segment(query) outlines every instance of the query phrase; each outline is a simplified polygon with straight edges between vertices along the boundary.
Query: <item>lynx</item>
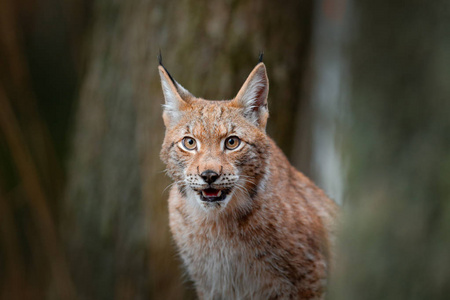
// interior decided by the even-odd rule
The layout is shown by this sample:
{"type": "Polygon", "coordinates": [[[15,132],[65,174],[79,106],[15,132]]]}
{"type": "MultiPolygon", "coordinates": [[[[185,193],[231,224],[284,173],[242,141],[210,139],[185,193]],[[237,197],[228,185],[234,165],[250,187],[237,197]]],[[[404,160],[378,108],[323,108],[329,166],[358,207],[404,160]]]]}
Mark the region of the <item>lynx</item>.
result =
{"type": "Polygon", "coordinates": [[[170,227],[180,255],[200,299],[323,299],[327,277],[332,259],[331,249],[337,208],[336,204],[331,200],[305,176],[292,167],[282,152],[265,132],[268,116],[267,102],[269,85],[265,64],[261,60],[253,70],[234,99],[230,100],[213,101],[195,97],[172,78],[160,60],[159,70],[165,102],[163,115],[166,131],[160,156],[167,166],[167,172],[174,181],[169,198],[170,227]]]}

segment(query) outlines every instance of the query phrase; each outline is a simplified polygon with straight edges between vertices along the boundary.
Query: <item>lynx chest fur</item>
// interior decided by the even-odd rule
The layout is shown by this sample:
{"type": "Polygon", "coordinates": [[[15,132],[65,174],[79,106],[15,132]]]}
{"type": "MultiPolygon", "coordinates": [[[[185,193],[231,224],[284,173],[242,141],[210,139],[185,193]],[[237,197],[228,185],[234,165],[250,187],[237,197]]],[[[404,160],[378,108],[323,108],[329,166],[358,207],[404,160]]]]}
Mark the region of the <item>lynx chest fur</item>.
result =
{"type": "Polygon", "coordinates": [[[268,115],[267,103],[268,81],[265,65],[261,62],[254,69],[234,99],[221,101],[212,101],[196,98],[173,79],[161,64],[159,68],[165,101],[163,117],[166,127],[166,133],[161,153],[169,174],[175,182],[169,195],[170,227],[182,259],[201,299],[322,299],[331,260],[331,251],[336,205],[307,178],[293,168],[280,150],[265,132],[268,115]]]}

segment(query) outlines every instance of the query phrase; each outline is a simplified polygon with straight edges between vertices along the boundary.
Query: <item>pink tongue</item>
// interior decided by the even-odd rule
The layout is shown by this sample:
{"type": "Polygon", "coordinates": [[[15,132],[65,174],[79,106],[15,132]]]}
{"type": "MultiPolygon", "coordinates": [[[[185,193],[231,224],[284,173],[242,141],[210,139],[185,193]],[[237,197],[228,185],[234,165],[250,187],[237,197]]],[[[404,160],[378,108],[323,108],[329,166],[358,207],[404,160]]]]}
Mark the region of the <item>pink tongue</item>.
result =
{"type": "Polygon", "coordinates": [[[219,195],[219,190],[211,189],[207,189],[205,190],[204,191],[204,195],[210,197],[217,197],[218,193],[219,195]]]}

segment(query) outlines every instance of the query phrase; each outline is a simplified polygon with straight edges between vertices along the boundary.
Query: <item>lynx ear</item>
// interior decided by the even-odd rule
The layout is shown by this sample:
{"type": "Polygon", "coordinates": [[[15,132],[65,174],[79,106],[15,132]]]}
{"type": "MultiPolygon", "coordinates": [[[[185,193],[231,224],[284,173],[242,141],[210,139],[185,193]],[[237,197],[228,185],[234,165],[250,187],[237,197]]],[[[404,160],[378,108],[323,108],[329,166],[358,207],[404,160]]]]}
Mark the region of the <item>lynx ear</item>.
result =
{"type": "Polygon", "coordinates": [[[257,126],[264,130],[266,126],[268,116],[267,97],[268,97],[269,85],[266,69],[264,63],[260,62],[253,70],[241,88],[234,100],[233,100],[237,106],[242,108],[244,116],[257,126]]]}
{"type": "Polygon", "coordinates": [[[159,72],[161,80],[162,88],[165,100],[163,117],[165,125],[168,126],[178,121],[183,111],[186,107],[193,96],[189,92],[173,79],[169,72],[165,68],[161,63],[159,67],[159,72]]]}

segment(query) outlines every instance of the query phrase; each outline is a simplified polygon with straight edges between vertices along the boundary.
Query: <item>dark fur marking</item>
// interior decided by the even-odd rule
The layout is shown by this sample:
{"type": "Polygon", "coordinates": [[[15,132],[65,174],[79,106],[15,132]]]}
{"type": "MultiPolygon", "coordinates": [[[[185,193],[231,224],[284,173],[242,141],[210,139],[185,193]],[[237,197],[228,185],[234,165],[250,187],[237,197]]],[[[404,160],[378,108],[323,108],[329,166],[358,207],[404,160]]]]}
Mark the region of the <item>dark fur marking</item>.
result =
{"type": "Polygon", "coordinates": [[[255,254],[255,258],[259,260],[260,259],[267,256],[267,252],[265,251],[261,251],[263,252],[258,252],[255,254]]]}
{"type": "Polygon", "coordinates": [[[279,297],[281,297],[278,293],[277,294],[270,297],[269,300],[275,300],[282,299],[279,297]]]}
{"type": "Polygon", "coordinates": [[[255,196],[256,198],[257,193],[257,189],[254,187],[253,186],[250,190],[250,193],[249,193],[251,200],[254,200],[255,196]]]}
{"type": "Polygon", "coordinates": [[[254,215],[256,208],[254,208],[252,207],[251,209],[244,213],[239,216],[238,217],[238,224],[242,227],[246,226],[250,220],[250,218],[254,215]]]}
{"type": "Polygon", "coordinates": [[[263,62],[264,51],[261,50],[259,56],[258,61],[259,63],[263,62]]]}
{"type": "Polygon", "coordinates": [[[176,209],[177,211],[181,216],[184,222],[183,222],[186,226],[188,218],[188,217],[178,206],[176,209]]]}
{"type": "Polygon", "coordinates": [[[185,167],[185,165],[183,161],[177,161],[176,163],[180,168],[184,169],[185,167]]]}
{"type": "Polygon", "coordinates": [[[183,197],[187,197],[187,194],[185,188],[181,186],[177,185],[178,189],[178,190],[183,197]]]}
{"type": "Polygon", "coordinates": [[[281,257],[282,263],[283,263],[281,267],[288,275],[288,277],[291,283],[296,287],[297,283],[305,279],[305,274],[303,273],[298,273],[297,268],[296,270],[295,266],[291,263],[293,258],[288,255],[282,255],[281,257]]]}
{"type": "Polygon", "coordinates": [[[247,144],[257,149],[259,149],[259,147],[255,146],[257,145],[253,143],[249,143],[249,141],[247,144]]]}

